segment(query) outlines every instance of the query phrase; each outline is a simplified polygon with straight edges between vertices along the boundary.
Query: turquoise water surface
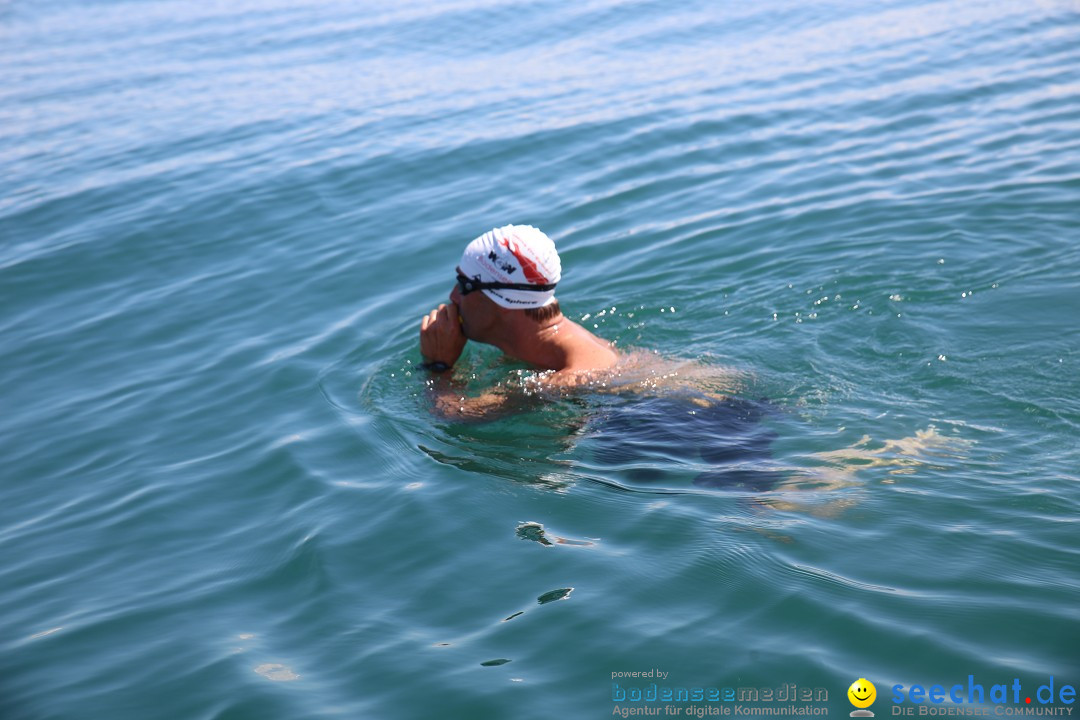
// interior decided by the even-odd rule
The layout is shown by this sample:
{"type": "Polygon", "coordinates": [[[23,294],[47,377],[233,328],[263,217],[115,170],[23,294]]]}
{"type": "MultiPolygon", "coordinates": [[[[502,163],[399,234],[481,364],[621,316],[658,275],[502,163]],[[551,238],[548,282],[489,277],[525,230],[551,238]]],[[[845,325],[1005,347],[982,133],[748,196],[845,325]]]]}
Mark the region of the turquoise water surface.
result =
{"type": "MultiPolygon", "coordinates": [[[[594,718],[632,707],[720,710],[736,703],[618,701],[620,691],[648,686],[825,689],[816,709],[847,718],[849,684],[862,677],[877,685],[876,717],[892,717],[892,686],[1021,683],[1025,697],[1054,677],[1055,689],[1080,683],[1080,13],[1076,2],[616,2],[171,2],[164,0],[0,2],[0,448],[0,718],[594,718]],[[463,245],[492,226],[533,223],[557,241],[565,270],[558,294],[566,314],[604,338],[756,408],[742,425],[669,393],[580,393],[489,422],[454,422],[431,415],[416,340],[421,316],[448,296],[463,245]],[[722,465],[768,482],[705,482],[722,465]],[[722,443],[758,448],[732,464],[722,443]],[[662,678],[621,675],[660,669],[662,678]]],[[[528,370],[487,347],[468,347],[455,374],[472,391],[526,392],[528,370]]]]}

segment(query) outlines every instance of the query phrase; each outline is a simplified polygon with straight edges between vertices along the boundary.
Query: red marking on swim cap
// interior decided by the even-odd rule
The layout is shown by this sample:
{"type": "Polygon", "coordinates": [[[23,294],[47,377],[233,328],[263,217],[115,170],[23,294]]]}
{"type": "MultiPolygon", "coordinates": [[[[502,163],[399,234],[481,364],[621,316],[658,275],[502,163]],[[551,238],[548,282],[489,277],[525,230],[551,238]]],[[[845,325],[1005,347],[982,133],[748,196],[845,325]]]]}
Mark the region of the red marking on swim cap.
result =
{"type": "Polygon", "coordinates": [[[525,274],[527,281],[533,284],[545,285],[549,284],[549,280],[541,273],[534,262],[518,251],[516,244],[506,238],[502,238],[499,243],[508,249],[518,260],[525,274]]]}

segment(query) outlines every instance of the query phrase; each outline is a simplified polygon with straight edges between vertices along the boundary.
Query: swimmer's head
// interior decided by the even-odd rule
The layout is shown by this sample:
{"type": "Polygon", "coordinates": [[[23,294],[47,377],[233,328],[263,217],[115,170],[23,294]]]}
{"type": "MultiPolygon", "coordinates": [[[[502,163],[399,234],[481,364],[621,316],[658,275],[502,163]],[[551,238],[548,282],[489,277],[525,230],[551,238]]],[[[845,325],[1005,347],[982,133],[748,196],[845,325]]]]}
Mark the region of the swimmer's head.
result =
{"type": "Polygon", "coordinates": [[[555,303],[554,289],[561,277],[561,262],[553,241],[537,228],[525,225],[508,225],[488,232],[475,239],[466,247],[458,267],[458,292],[464,295],[478,289],[499,306],[509,309],[526,309],[541,308],[555,303]]]}

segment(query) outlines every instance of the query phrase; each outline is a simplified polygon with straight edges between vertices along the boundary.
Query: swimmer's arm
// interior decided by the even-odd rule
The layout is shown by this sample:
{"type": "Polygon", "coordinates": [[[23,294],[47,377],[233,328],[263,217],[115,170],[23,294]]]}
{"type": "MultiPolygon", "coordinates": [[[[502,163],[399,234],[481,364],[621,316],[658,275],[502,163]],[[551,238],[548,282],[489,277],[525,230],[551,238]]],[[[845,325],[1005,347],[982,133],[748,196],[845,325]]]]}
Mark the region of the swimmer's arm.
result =
{"type": "Polygon", "coordinates": [[[420,330],[420,350],[426,364],[448,368],[452,367],[461,355],[467,340],[464,334],[456,305],[439,304],[438,308],[432,310],[422,318],[420,330]]]}
{"type": "Polygon", "coordinates": [[[423,367],[432,372],[427,382],[434,414],[445,419],[494,419],[508,410],[510,404],[508,396],[491,392],[485,393],[478,397],[467,397],[464,384],[454,382],[449,372],[459,357],[466,342],[456,305],[442,304],[421,319],[420,347],[424,362],[423,367]]]}
{"type": "Polygon", "coordinates": [[[508,395],[489,391],[475,397],[466,396],[464,384],[455,382],[445,373],[433,374],[428,381],[428,393],[432,403],[432,411],[438,417],[450,420],[493,420],[506,415],[515,410],[521,404],[508,395]]]}
{"type": "Polygon", "coordinates": [[[542,387],[557,389],[580,387],[588,384],[595,379],[593,371],[586,369],[582,370],[562,370],[546,375],[541,376],[537,378],[538,384],[542,387]]]}

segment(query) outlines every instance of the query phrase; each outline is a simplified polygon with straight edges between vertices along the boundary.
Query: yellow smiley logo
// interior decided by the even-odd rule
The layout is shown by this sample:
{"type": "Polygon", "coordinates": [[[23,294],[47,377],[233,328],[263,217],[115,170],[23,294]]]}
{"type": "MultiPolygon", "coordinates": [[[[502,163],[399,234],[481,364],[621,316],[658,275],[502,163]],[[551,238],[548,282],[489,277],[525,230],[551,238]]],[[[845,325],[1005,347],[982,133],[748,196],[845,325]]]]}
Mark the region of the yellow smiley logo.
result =
{"type": "Polygon", "coordinates": [[[857,708],[864,709],[873,704],[876,698],[876,689],[874,685],[863,677],[852,683],[848,690],[848,697],[851,703],[857,708]]]}

